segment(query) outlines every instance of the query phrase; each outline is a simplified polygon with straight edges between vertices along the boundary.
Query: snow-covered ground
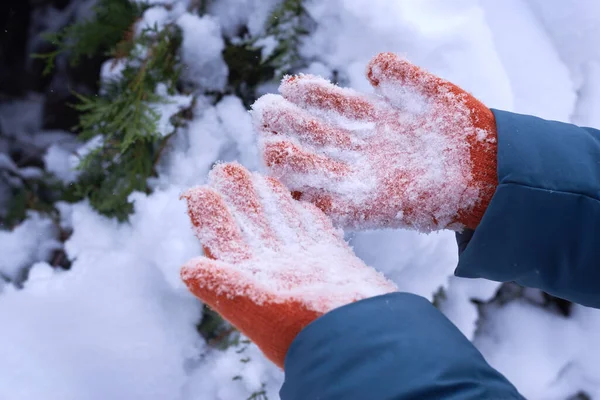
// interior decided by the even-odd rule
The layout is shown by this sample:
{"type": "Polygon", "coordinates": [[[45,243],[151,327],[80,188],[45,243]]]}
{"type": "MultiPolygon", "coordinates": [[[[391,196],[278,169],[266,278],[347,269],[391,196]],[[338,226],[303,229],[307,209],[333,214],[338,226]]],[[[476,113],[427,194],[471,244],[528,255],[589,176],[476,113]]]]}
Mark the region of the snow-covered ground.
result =
{"type": "MultiPolygon", "coordinates": [[[[205,345],[196,330],[202,307],[179,280],[179,266],[202,251],[193,234],[179,194],[189,186],[203,183],[212,164],[218,160],[237,160],[252,169],[260,168],[250,118],[239,98],[227,95],[215,105],[201,97],[195,99],[194,120],[171,141],[150,195],[134,193],[135,211],[129,223],[119,224],[98,215],[85,203],[61,206],[62,227],[74,230],[64,249],[72,262],[71,271],[57,272],[47,264],[49,254],[59,245],[55,228],[36,214],[12,232],[0,232],[0,399],[99,400],[111,399],[242,400],[262,391],[274,400],[284,376],[251,345],[221,351],[205,345]],[[22,290],[4,283],[4,279],[20,276],[33,264],[22,290]]],[[[306,0],[306,6],[316,26],[302,47],[302,55],[311,64],[305,71],[331,76],[335,70],[341,82],[360,90],[371,90],[363,74],[367,61],[380,50],[403,54],[411,61],[464,87],[492,107],[600,127],[600,3],[596,0],[327,0],[306,0]]],[[[565,399],[581,391],[600,400],[600,351],[595,339],[600,331],[600,311],[575,306],[567,318],[524,299],[484,307],[481,317],[472,299],[487,301],[494,297],[498,284],[451,277],[458,258],[452,232],[425,235],[406,231],[347,233],[358,255],[397,283],[400,289],[431,297],[443,286],[445,295],[440,306],[468,337],[472,338],[491,364],[505,374],[528,399],[565,399]]],[[[186,12],[186,1],[169,0],[178,3],[168,11],[160,6],[147,10],[145,22],[177,21],[184,31],[183,59],[189,67],[187,78],[216,91],[224,85],[227,67],[221,58],[224,38],[245,23],[251,32],[259,32],[276,0],[216,0],[209,8],[210,16],[199,17],[186,12]]],[[[47,169],[66,179],[72,179],[70,151],[54,144],[46,157],[47,169]]],[[[0,116],[15,118],[14,112],[0,110],[0,116]]],[[[172,104],[165,114],[178,111],[172,104]]]]}

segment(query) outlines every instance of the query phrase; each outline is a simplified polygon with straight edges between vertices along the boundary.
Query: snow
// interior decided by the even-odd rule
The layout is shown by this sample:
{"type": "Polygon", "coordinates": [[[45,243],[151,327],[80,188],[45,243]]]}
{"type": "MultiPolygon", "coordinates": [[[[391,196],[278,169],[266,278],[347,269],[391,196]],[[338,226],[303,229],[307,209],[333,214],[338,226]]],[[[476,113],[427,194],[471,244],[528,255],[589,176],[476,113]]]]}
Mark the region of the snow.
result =
{"type": "Polygon", "coordinates": [[[200,314],[199,306],[178,278],[180,264],[201,250],[189,230],[183,204],[177,200],[177,190],[166,193],[156,192],[151,199],[145,197],[136,199],[137,212],[130,225],[120,225],[97,215],[85,204],[75,205],[72,219],[73,235],[66,244],[67,253],[74,262],[69,272],[34,271],[34,281],[27,281],[24,291],[2,293],[0,309],[3,321],[2,342],[12,344],[0,347],[0,370],[4,371],[0,384],[0,398],[104,399],[169,398],[181,391],[186,379],[185,360],[193,359],[202,346],[194,327],[200,314]],[[161,218],[168,213],[171,218],[161,218]]]}
{"type": "Polygon", "coordinates": [[[352,246],[357,255],[369,265],[375,266],[398,285],[399,291],[408,291],[431,299],[439,288],[445,285],[458,259],[454,233],[444,231],[439,233],[425,234],[407,230],[379,230],[376,231],[353,232],[349,238],[352,246]],[[422,278],[423,270],[427,270],[427,279],[422,278]],[[398,255],[390,257],[394,253],[398,255]]]}
{"type": "Polygon", "coordinates": [[[589,63],[585,69],[586,83],[579,91],[579,97],[573,117],[573,121],[583,126],[587,126],[591,127],[600,128],[600,114],[596,111],[600,109],[600,61],[589,63]]]}
{"type": "Polygon", "coordinates": [[[566,324],[564,318],[550,313],[522,300],[516,300],[502,307],[488,310],[489,316],[482,325],[480,335],[475,339],[475,343],[491,365],[501,370],[510,381],[514,384],[527,399],[566,399],[570,395],[575,394],[574,388],[564,387],[558,379],[573,358],[572,344],[578,335],[573,325],[566,324]],[[518,325],[515,321],[523,322],[518,325]]]}
{"type": "Polygon", "coordinates": [[[235,145],[234,151],[227,157],[225,156],[221,159],[237,160],[246,167],[252,170],[258,170],[260,161],[254,128],[251,119],[250,115],[238,97],[234,96],[225,96],[220,102],[216,104],[215,110],[222,126],[222,130],[227,136],[230,142],[235,145]]]}
{"type": "Polygon", "coordinates": [[[265,358],[257,347],[252,344],[242,344],[241,346],[231,347],[224,351],[214,351],[208,354],[205,360],[201,360],[191,374],[187,385],[184,390],[183,398],[193,400],[200,398],[221,400],[232,399],[246,399],[255,393],[259,393],[263,391],[268,394],[269,398],[278,398],[277,394],[282,383],[282,377],[281,370],[265,358]]]}
{"type": "Polygon", "coordinates": [[[273,51],[275,50],[278,43],[277,39],[273,36],[267,36],[256,41],[255,46],[260,47],[261,49],[261,61],[265,61],[268,57],[272,55],[273,51]]]}
{"type": "Polygon", "coordinates": [[[331,68],[338,70],[350,86],[361,91],[372,91],[364,75],[364,69],[371,57],[380,52],[393,52],[407,56],[411,62],[426,68],[431,72],[455,83],[472,93],[487,104],[499,108],[511,108],[513,102],[509,79],[501,64],[493,43],[492,33],[488,26],[484,13],[477,0],[463,0],[451,3],[438,0],[412,1],[333,0],[328,2],[308,1],[306,6],[317,27],[316,31],[305,43],[303,54],[306,58],[319,60],[331,68]]]}
{"type": "Polygon", "coordinates": [[[263,31],[264,26],[270,15],[271,11],[275,5],[279,4],[279,0],[222,0],[209,3],[208,8],[209,14],[218,16],[223,32],[228,38],[237,35],[242,27],[246,25],[251,35],[256,35],[263,31]]]}
{"type": "Polygon", "coordinates": [[[44,156],[45,169],[64,182],[71,182],[75,181],[77,175],[74,169],[70,157],[74,154],[58,144],[52,144],[47,150],[44,156]]]}
{"type": "Polygon", "coordinates": [[[151,29],[162,30],[169,21],[170,13],[165,7],[151,7],[145,11],[140,21],[136,25],[136,34],[139,35],[146,29],[151,29]]]}
{"type": "MultiPolygon", "coordinates": [[[[103,137],[98,135],[83,143],[78,143],[73,140],[63,141],[58,141],[48,146],[43,156],[46,171],[51,173],[57,178],[64,183],[70,183],[75,181],[79,173],[77,167],[82,159],[95,150],[102,146],[103,141],[103,137]]],[[[164,121],[165,116],[169,116],[166,112],[161,115],[161,121],[164,121]]],[[[165,130],[167,129],[161,126],[161,129],[165,130]]]]}
{"type": "Polygon", "coordinates": [[[158,132],[163,138],[175,132],[175,128],[172,119],[176,114],[187,108],[191,107],[194,98],[190,95],[182,95],[176,94],[172,95],[168,93],[168,88],[164,83],[157,84],[156,93],[164,100],[160,102],[152,104],[152,108],[160,115],[160,117],[156,124],[158,132]]]}
{"type": "Polygon", "coordinates": [[[182,59],[186,67],[184,70],[184,78],[194,83],[200,90],[212,90],[217,91],[223,89],[227,81],[228,69],[221,56],[224,46],[224,41],[220,33],[220,27],[218,19],[208,16],[200,17],[187,13],[180,16],[177,20],[177,25],[181,28],[183,36],[182,49],[182,59]]]}
{"type": "Polygon", "coordinates": [[[27,219],[11,231],[0,231],[0,276],[7,278],[11,281],[19,283],[25,278],[26,270],[35,262],[48,260],[54,250],[59,249],[61,246],[57,239],[58,233],[57,228],[51,219],[42,216],[36,213],[31,213],[27,219]]]}
{"type": "Polygon", "coordinates": [[[483,0],[482,4],[494,39],[494,43],[503,66],[509,77],[514,100],[514,108],[525,114],[535,115],[544,118],[569,122],[575,107],[576,94],[567,67],[561,59],[557,50],[553,45],[544,28],[524,0],[509,0],[501,2],[493,0],[483,0]],[[535,58],[528,55],[535,48],[535,58]],[[505,23],[510,19],[510,24],[505,23]]]}
{"type": "Polygon", "coordinates": [[[529,399],[540,399],[561,400],[569,398],[580,392],[585,392],[593,399],[599,398],[600,392],[597,366],[599,354],[595,339],[597,333],[600,328],[600,310],[574,305],[571,316],[566,317],[542,308],[527,299],[519,299],[502,306],[493,303],[484,307],[484,318],[475,342],[490,364],[503,372],[507,378],[516,385],[524,396],[529,399]]]}
{"type": "Polygon", "coordinates": [[[597,99],[600,94],[600,88],[597,84],[597,69],[600,62],[600,49],[597,44],[600,39],[600,27],[597,22],[597,16],[600,12],[600,3],[594,0],[576,0],[565,3],[555,1],[535,0],[526,0],[544,27],[555,48],[564,64],[568,67],[571,77],[573,91],[586,92],[579,99],[573,117],[573,122],[584,125],[599,127],[597,113],[593,113],[590,109],[595,102],[587,99],[597,99]]]}
{"type": "Polygon", "coordinates": [[[224,159],[223,154],[229,145],[227,137],[224,133],[223,123],[219,117],[216,107],[210,105],[206,99],[198,98],[192,110],[195,117],[183,130],[169,141],[169,150],[162,159],[159,168],[161,172],[155,184],[161,186],[179,186],[183,188],[204,183],[211,167],[218,159],[224,159]]]}
{"type": "Polygon", "coordinates": [[[102,64],[100,74],[100,79],[102,84],[105,85],[113,81],[118,81],[122,73],[126,66],[126,59],[109,59],[102,64]]]}
{"type": "MultiPolygon", "coordinates": [[[[48,264],[53,251],[62,247],[53,221],[35,214],[11,231],[0,232],[0,398],[64,400],[113,399],[242,400],[264,389],[271,400],[276,399],[283,377],[280,371],[263,357],[254,345],[238,345],[223,351],[212,348],[197,334],[196,325],[201,320],[201,305],[182,284],[178,271],[185,262],[202,254],[179,195],[191,186],[206,184],[209,170],[218,161],[239,161],[251,170],[261,169],[251,117],[239,98],[229,93],[215,103],[200,94],[204,89],[223,90],[228,71],[221,54],[225,42],[221,34],[234,39],[244,24],[252,36],[260,33],[276,0],[228,0],[209,2],[208,15],[200,16],[186,10],[188,1],[175,2],[168,13],[156,0],[143,19],[147,22],[176,21],[183,31],[182,58],[188,67],[183,76],[195,85],[194,100],[184,95],[179,106],[191,106],[192,121],[170,138],[158,168],[159,176],[152,180],[153,193],[133,193],[135,211],[128,223],[121,224],[97,215],[85,201],[75,205],[60,204],[60,225],[74,231],[63,247],[72,263],[70,271],[58,271],[48,264]]],[[[600,56],[597,0],[550,1],[546,0],[421,0],[306,0],[305,5],[315,26],[300,50],[307,67],[302,72],[337,80],[353,89],[373,93],[364,73],[369,59],[380,51],[395,52],[468,90],[489,106],[600,127],[600,56]]],[[[488,302],[498,290],[498,283],[452,277],[458,255],[451,231],[426,235],[412,231],[390,230],[346,233],[358,257],[390,278],[400,289],[432,298],[438,293],[436,304],[481,350],[490,363],[507,376],[528,399],[564,399],[580,391],[600,399],[600,380],[596,371],[600,356],[595,338],[600,328],[600,312],[575,305],[569,318],[558,315],[524,298],[477,307],[472,301],[488,302]]],[[[0,126],[11,138],[37,142],[42,100],[33,94],[25,100],[6,103],[0,108],[0,126]]],[[[46,168],[68,183],[74,178],[76,159],[99,144],[95,139],[80,149],[64,142],[50,146],[45,157],[46,168]]],[[[176,109],[163,104],[163,133],[173,129],[167,122],[176,109]]],[[[105,64],[105,80],[119,75],[119,65],[112,70],[105,64]]],[[[276,82],[263,85],[260,90],[276,92],[276,82]]],[[[50,145],[45,138],[41,149],[50,145]]]]}
{"type": "Polygon", "coordinates": [[[246,296],[257,304],[268,302],[283,303],[290,301],[300,301],[309,309],[322,314],[357,300],[395,291],[397,287],[354,256],[338,230],[333,228],[329,219],[311,203],[293,201],[289,190],[279,183],[274,183],[260,174],[250,172],[237,163],[230,163],[217,165],[209,174],[209,185],[190,189],[182,195],[187,200],[188,211],[198,237],[203,244],[218,261],[209,261],[204,258],[191,259],[182,269],[182,278],[198,287],[213,291],[228,297],[246,296]],[[218,275],[237,277],[224,282],[219,279],[207,279],[207,271],[219,271],[218,275]]]}

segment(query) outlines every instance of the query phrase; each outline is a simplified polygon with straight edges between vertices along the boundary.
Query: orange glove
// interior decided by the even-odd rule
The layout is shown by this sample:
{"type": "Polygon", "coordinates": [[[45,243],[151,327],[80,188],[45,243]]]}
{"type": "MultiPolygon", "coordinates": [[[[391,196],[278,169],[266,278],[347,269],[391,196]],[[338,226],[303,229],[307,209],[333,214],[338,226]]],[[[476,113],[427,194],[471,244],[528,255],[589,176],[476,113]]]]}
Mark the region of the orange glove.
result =
{"type": "Polygon", "coordinates": [[[321,315],[335,308],[361,299],[395,291],[395,285],[357,258],[343,239],[342,232],[334,229],[329,219],[312,204],[294,200],[287,189],[275,179],[252,174],[238,164],[218,164],[209,175],[209,186],[191,189],[181,196],[187,200],[188,212],[197,235],[204,246],[206,255],[214,259],[201,257],[190,260],[182,269],[181,275],[190,290],[253,341],[271,361],[282,367],[289,346],[298,333],[307,325],[321,315]]]}
{"type": "Polygon", "coordinates": [[[253,106],[253,116],[265,162],[271,172],[304,200],[314,203],[333,219],[337,226],[361,229],[368,228],[409,227],[424,231],[446,228],[460,230],[465,227],[474,229],[480,221],[497,185],[496,164],[496,131],[493,113],[479,101],[458,87],[419,68],[391,53],[383,53],[375,57],[367,67],[367,76],[378,95],[362,94],[351,89],[338,87],[322,78],[309,75],[285,77],[279,89],[282,95],[264,95],[253,106]]]}

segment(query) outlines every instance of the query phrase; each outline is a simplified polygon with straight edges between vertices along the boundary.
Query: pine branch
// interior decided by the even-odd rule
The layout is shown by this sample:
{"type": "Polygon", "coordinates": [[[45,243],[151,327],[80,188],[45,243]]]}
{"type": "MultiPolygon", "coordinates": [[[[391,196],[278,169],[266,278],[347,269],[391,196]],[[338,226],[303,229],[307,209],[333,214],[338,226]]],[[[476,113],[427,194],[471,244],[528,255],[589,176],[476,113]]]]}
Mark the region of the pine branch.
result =
{"type": "Polygon", "coordinates": [[[229,68],[229,82],[230,90],[243,100],[244,104],[248,106],[256,100],[256,87],[263,83],[278,79],[303,66],[299,51],[302,40],[309,32],[310,19],[303,4],[303,0],[284,0],[272,10],[262,34],[253,37],[246,35],[242,40],[232,41],[227,41],[223,56],[229,68]],[[278,42],[270,54],[263,59],[263,46],[259,43],[266,38],[273,38],[278,42]],[[256,62],[257,58],[262,60],[257,66],[256,62]]]}
{"type": "Polygon", "coordinates": [[[278,39],[278,44],[275,48],[272,53],[263,63],[273,65],[276,70],[276,77],[279,78],[288,73],[298,64],[301,59],[299,50],[303,37],[309,33],[306,27],[309,17],[302,0],[284,0],[279,6],[274,9],[270,16],[266,31],[266,36],[271,35],[278,39]]]}
{"type": "Polygon", "coordinates": [[[148,6],[127,0],[100,0],[93,10],[94,14],[92,18],[69,25],[58,32],[46,33],[42,37],[54,46],[55,50],[41,54],[33,54],[32,57],[44,59],[46,63],[43,73],[46,75],[51,73],[54,68],[56,59],[61,53],[67,53],[72,66],[77,66],[83,57],[89,58],[96,55],[114,56],[119,49],[117,45],[121,43],[125,32],[129,30],[134,21],[139,18],[148,6]]]}

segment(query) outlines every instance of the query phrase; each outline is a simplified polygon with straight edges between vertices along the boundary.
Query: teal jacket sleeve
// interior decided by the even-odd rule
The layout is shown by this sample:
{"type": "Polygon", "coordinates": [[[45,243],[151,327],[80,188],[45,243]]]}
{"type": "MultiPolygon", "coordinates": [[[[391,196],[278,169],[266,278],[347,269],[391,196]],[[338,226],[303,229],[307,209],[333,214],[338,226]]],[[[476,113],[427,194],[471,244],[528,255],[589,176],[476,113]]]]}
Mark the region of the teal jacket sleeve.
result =
{"type": "Polygon", "coordinates": [[[458,244],[463,248],[455,274],[460,277],[483,278],[502,282],[513,281],[528,287],[539,288],[555,296],[588,306],[600,308],[600,131],[528,116],[493,110],[496,118],[498,134],[498,187],[479,225],[468,241],[458,244]]]}
{"type": "Polygon", "coordinates": [[[478,351],[443,314],[424,298],[406,293],[393,293],[364,300],[333,310],[307,326],[294,340],[288,352],[285,362],[285,381],[280,393],[281,400],[400,400],[404,399],[439,400],[524,399],[514,387],[498,372],[489,366],[478,351]]]}

